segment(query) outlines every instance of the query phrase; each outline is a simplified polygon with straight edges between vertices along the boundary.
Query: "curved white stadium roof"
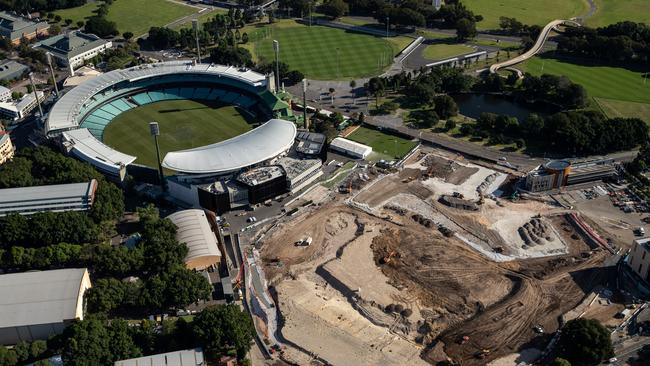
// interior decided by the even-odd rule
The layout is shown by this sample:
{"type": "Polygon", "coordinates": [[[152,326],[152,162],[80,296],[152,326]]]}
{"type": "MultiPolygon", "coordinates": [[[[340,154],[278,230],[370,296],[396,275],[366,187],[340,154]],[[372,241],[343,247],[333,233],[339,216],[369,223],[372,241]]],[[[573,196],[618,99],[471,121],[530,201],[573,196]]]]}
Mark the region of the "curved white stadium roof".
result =
{"type": "Polygon", "coordinates": [[[255,87],[265,85],[265,76],[256,72],[231,66],[227,66],[212,64],[194,64],[189,61],[172,61],[166,62],[140,65],[125,69],[115,70],[98,76],[82,83],[62,96],[52,108],[49,113],[45,128],[46,132],[60,130],[71,129],[79,126],[79,113],[82,106],[97,93],[115,84],[125,81],[135,81],[164,75],[193,74],[205,74],[237,80],[255,87]]]}
{"type": "Polygon", "coordinates": [[[185,264],[190,268],[200,270],[204,269],[217,262],[221,256],[216,237],[212,231],[206,215],[203,210],[197,209],[190,209],[177,212],[172,214],[167,217],[177,228],[176,237],[179,243],[185,244],[188,248],[188,252],[184,260],[185,264]]]}
{"type": "Polygon", "coordinates": [[[294,123],[278,119],[272,119],[262,125],[248,132],[225,141],[197,148],[166,153],[162,165],[166,168],[179,172],[199,174],[204,173],[225,173],[263,162],[277,156],[286,151],[293,145],[297,131],[294,123]]]}

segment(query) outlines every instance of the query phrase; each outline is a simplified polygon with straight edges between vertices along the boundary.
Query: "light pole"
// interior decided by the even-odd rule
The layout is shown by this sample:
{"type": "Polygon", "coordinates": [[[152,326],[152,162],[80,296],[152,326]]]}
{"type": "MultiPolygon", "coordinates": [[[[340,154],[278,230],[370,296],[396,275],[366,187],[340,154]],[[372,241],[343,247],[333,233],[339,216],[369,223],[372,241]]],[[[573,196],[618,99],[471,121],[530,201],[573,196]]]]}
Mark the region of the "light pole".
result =
{"type": "Polygon", "coordinates": [[[386,38],[390,37],[389,36],[389,18],[387,15],[386,20],[386,38]]]}
{"type": "Polygon", "coordinates": [[[276,70],[276,94],[279,90],[280,83],[279,66],[279,43],[277,40],[273,40],[273,48],[275,52],[276,70]]]}
{"type": "Polygon", "coordinates": [[[201,63],[201,55],[199,39],[198,28],[199,28],[198,19],[193,19],[192,21],[192,25],[195,35],[197,51],[198,59],[198,63],[201,63]]]}
{"type": "Polygon", "coordinates": [[[307,79],[303,79],[302,81],[303,97],[303,115],[304,125],[307,130],[309,130],[309,123],[307,117],[307,102],[306,98],[307,84],[307,79]]]}
{"type": "Polygon", "coordinates": [[[42,119],[44,115],[43,112],[42,107],[40,101],[33,78],[33,74],[31,71],[29,74],[29,78],[36,101],[39,109],[40,116],[42,119]]]}
{"type": "Polygon", "coordinates": [[[166,190],[166,186],[164,180],[164,176],[162,167],[161,162],[159,146],[158,139],[159,134],[160,136],[159,124],[155,121],[149,123],[150,134],[154,137],[154,139],[156,150],[156,154],[158,166],[159,178],[161,187],[164,192],[166,190]]]}
{"type": "Polygon", "coordinates": [[[59,97],[59,92],[56,80],[55,75],[52,64],[52,57],[51,53],[47,52],[46,55],[49,66],[51,72],[52,80],[55,91],[57,98],[59,97]]]}

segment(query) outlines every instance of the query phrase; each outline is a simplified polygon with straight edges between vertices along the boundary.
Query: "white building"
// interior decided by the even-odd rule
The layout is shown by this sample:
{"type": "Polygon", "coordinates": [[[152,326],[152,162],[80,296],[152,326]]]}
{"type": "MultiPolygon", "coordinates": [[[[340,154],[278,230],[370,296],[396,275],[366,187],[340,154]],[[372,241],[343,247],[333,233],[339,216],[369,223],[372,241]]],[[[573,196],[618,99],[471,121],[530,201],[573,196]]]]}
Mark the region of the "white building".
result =
{"type": "Polygon", "coordinates": [[[202,350],[198,348],[196,349],[184,350],[159,354],[124,360],[116,361],[113,366],[205,366],[205,363],[202,350]]]}
{"type": "Polygon", "coordinates": [[[31,341],[39,339],[45,339],[54,334],[60,334],[69,323],[77,319],[83,320],[84,314],[84,292],[91,287],[90,277],[86,268],[80,269],[64,269],[45,271],[38,271],[0,275],[0,331],[0,344],[5,345],[15,344],[21,341],[31,341]]]}
{"type": "Polygon", "coordinates": [[[350,140],[340,137],[336,137],[330,144],[330,149],[335,151],[355,158],[364,159],[372,152],[372,147],[350,140]]]}
{"type": "Polygon", "coordinates": [[[0,86],[0,102],[2,102],[11,101],[12,97],[12,91],[9,89],[3,86],[0,86]]]}
{"type": "Polygon", "coordinates": [[[60,65],[69,67],[71,74],[74,74],[74,69],[82,65],[87,61],[104,52],[112,47],[112,42],[103,39],[93,34],[86,34],[79,31],[75,31],[45,39],[34,46],[34,47],[50,53],[57,61],[60,65]]]}
{"type": "Polygon", "coordinates": [[[632,270],[636,273],[643,279],[650,282],[650,238],[645,238],[643,239],[635,240],[629,258],[628,263],[632,270]]]}
{"type": "MultiPolygon", "coordinates": [[[[0,102],[0,117],[16,121],[25,118],[33,109],[37,107],[37,99],[34,92],[32,92],[23,96],[18,102],[10,101],[0,102]]],[[[38,96],[39,100],[43,101],[44,93],[40,91],[37,91],[38,96]]]]}

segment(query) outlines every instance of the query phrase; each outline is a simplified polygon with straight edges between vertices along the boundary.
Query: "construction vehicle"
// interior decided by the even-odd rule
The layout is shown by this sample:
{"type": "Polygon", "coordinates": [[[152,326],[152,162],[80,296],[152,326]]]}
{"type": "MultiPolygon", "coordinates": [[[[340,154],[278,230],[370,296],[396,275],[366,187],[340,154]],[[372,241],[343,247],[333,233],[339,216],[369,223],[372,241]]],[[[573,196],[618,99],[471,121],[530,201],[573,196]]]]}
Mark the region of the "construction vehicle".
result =
{"type": "Polygon", "coordinates": [[[295,246],[309,246],[312,242],[312,237],[310,236],[308,236],[294,243],[295,246]]]}

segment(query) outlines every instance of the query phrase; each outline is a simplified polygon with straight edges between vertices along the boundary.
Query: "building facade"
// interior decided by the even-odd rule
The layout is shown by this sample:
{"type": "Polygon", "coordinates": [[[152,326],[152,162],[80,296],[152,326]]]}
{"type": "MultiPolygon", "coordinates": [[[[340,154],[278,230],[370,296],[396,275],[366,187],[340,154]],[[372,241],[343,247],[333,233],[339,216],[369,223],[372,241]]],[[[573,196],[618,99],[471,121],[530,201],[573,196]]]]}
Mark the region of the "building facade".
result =
{"type": "Polygon", "coordinates": [[[91,59],[104,52],[112,47],[112,42],[103,39],[93,34],[86,34],[79,31],[75,31],[45,39],[33,46],[50,53],[57,61],[60,65],[69,67],[71,74],[74,74],[74,69],[83,65],[86,61],[91,59]]]}
{"type": "Polygon", "coordinates": [[[650,238],[645,238],[643,239],[635,240],[633,246],[630,253],[628,263],[631,269],[644,280],[650,282],[650,238]]]}
{"type": "Polygon", "coordinates": [[[48,35],[49,25],[46,21],[36,21],[17,15],[2,11],[0,14],[0,36],[4,37],[10,40],[12,44],[16,45],[20,44],[22,38],[30,40],[40,36],[44,36],[48,35]]]}
{"type": "Polygon", "coordinates": [[[0,102],[0,117],[11,120],[16,121],[23,119],[33,110],[37,107],[39,101],[43,101],[44,93],[39,91],[24,95],[19,101],[0,102]],[[38,100],[36,96],[36,95],[38,95],[38,100]]]}
{"type": "Polygon", "coordinates": [[[15,151],[14,147],[9,134],[5,131],[0,131],[0,166],[13,158],[15,151]]]}
{"type": "Polygon", "coordinates": [[[40,186],[0,189],[0,217],[14,213],[22,215],[29,215],[40,212],[49,212],[82,211],[89,210],[94,202],[98,183],[94,178],[91,182],[40,186]]]}

